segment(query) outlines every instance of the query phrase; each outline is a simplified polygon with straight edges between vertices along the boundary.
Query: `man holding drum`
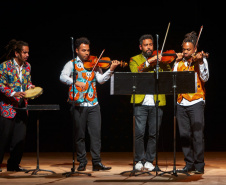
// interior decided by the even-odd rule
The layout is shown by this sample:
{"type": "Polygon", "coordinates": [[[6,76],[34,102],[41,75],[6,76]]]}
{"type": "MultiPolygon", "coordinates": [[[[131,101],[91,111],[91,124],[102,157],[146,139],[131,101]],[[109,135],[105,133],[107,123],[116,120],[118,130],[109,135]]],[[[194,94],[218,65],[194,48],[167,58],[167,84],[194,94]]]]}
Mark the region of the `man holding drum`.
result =
{"type": "MultiPolygon", "coordinates": [[[[31,67],[27,60],[29,56],[29,47],[26,42],[22,41],[11,40],[6,47],[6,53],[4,57],[8,60],[0,64],[0,165],[2,162],[6,148],[10,143],[10,156],[7,162],[7,171],[24,171],[25,169],[20,168],[19,165],[23,154],[23,150],[26,133],[26,128],[27,116],[26,111],[22,111],[14,109],[14,107],[21,107],[28,103],[22,98],[27,94],[23,91],[32,88],[36,87],[31,83],[31,74],[30,76],[31,67]]],[[[0,168],[0,172],[2,171],[0,168]]]]}

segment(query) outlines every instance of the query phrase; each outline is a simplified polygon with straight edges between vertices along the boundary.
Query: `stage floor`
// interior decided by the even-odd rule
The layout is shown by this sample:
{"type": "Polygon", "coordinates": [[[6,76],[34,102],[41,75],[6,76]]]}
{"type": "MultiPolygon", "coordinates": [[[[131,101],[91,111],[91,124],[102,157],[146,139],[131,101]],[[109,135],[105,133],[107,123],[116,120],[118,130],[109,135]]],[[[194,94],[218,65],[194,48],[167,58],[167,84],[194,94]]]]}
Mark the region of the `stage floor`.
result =
{"type": "MultiPolygon", "coordinates": [[[[113,167],[110,171],[103,171],[93,172],[92,167],[90,154],[88,152],[88,157],[89,161],[87,165],[87,170],[84,172],[91,173],[91,177],[84,175],[75,175],[68,177],[63,176],[61,173],[70,172],[72,165],[72,153],[40,153],[40,169],[45,169],[54,171],[56,174],[40,171],[37,175],[33,175],[22,172],[6,172],[6,160],[8,159],[8,155],[6,154],[4,159],[2,168],[3,172],[0,173],[0,184],[4,185],[11,184],[21,184],[25,185],[30,184],[34,185],[51,184],[79,184],[86,185],[90,184],[111,185],[128,185],[126,184],[133,185],[166,184],[193,184],[191,185],[202,184],[210,185],[219,184],[226,184],[226,152],[205,152],[205,174],[196,174],[190,173],[191,176],[187,176],[183,174],[178,173],[178,177],[167,174],[160,176],[156,176],[155,172],[151,172],[151,175],[144,174],[139,176],[129,176],[129,172],[121,176],[120,173],[132,169],[132,153],[125,153],[116,152],[114,153],[102,153],[102,161],[104,165],[113,167]]],[[[169,171],[173,169],[173,153],[159,153],[159,166],[162,171],[169,171]]],[[[21,165],[23,168],[30,169],[36,169],[36,153],[25,153],[22,160],[21,165]]],[[[176,167],[180,169],[184,167],[183,154],[181,153],[177,153],[177,160],[176,167]]],[[[75,164],[77,169],[78,164],[77,161],[75,164]]]]}

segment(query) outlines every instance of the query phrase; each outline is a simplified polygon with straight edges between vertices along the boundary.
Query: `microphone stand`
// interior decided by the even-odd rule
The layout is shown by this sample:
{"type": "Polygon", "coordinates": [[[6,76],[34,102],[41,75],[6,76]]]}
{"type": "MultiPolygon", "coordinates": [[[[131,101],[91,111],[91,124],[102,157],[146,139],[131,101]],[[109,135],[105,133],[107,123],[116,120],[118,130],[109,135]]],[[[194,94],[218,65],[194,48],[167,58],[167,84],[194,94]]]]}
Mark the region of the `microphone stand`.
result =
{"type": "Polygon", "coordinates": [[[158,175],[158,172],[161,171],[158,165],[158,120],[159,122],[158,117],[159,102],[161,102],[158,99],[158,91],[159,83],[158,85],[159,81],[159,65],[158,50],[159,45],[158,44],[159,35],[157,34],[156,33],[157,47],[157,56],[156,71],[155,70],[156,78],[155,82],[156,92],[156,100],[155,104],[156,108],[156,164],[154,169],[152,170],[156,172],[156,175],[158,175]]]}
{"type": "MultiPolygon", "coordinates": [[[[71,169],[71,172],[66,172],[61,175],[66,175],[66,177],[68,177],[72,175],[73,174],[83,174],[88,176],[92,176],[91,175],[90,173],[86,173],[75,171],[75,126],[74,115],[74,111],[73,109],[72,115],[72,119],[73,131],[72,130],[73,134],[72,133],[73,137],[73,147],[72,151],[73,157],[73,165],[71,169]]],[[[76,72],[75,67],[75,54],[74,43],[74,39],[75,38],[71,37],[72,50],[73,58],[73,82],[72,86],[73,90],[73,96],[72,107],[74,110],[75,106],[74,97],[75,95],[74,93],[75,89],[74,91],[75,85],[75,70],[76,72]]]]}
{"type": "MultiPolygon", "coordinates": [[[[156,165],[154,169],[152,170],[156,172],[156,175],[158,175],[158,172],[161,171],[158,165],[158,139],[159,133],[158,124],[159,126],[158,121],[159,121],[158,118],[159,103],[160,101],[158,100],[159,88],[158,90],[159,86],[159,63],[158,52],[159,46],[158,42],[159,40],[159,36],[160,35],[156,34],[156,39],[157,45],[156,43],[157,51],[157,57],[156,70],[156,74],[155,72],[156,76],[155,84],[156,92],[156,100],[155,104],[156,108],[156,165]]],[[[162,55],[162,54],[165,43],[168,33],[169,28],[170,26],[170,22],[169,22],[165,36],[161,51],[161,57],[162,55]]]]}

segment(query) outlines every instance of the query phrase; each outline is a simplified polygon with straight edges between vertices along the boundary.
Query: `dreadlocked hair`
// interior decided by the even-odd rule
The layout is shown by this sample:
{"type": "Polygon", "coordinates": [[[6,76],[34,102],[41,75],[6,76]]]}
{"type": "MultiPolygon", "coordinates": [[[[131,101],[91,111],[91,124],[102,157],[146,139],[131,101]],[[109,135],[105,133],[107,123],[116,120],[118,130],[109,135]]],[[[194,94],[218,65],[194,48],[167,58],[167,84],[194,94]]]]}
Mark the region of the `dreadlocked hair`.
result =
{"type": "Polygon", "coordinates": [[[12,41],[11,39],[6,47],[5,46],[6,52],[4,58],[5,56],[6,60],[9,60],[13,58],[14,56],[15,58],[15,52],[19,53],[23,52],[22,51],[23,46],[28,46],[28,43],[27,43],[23,41],[18,41],[14,39],[12,39],[12,41]]]}
{"type": "Polygon", "coordinates": [[[195,31],[190,32],[192,33],[188,33],[185,35],[185,39],[184,39],[182,44],[183,46],[183,43],[190,42],[195,46],[193,47],[195,47],[197,39],[197,35],[195,31]]]}

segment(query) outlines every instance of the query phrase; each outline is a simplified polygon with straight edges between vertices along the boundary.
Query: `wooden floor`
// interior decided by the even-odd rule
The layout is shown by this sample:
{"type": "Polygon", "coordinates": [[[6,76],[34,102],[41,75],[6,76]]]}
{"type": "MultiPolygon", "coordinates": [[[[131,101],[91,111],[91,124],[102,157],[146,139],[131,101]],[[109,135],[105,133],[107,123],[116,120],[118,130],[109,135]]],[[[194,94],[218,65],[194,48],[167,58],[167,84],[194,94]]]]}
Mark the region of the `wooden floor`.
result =
{"type": "MultiPolygon", "coordinates": [[[[30,184],[34,185],[55,184],[79,184],[86,185],[90,184],[109,185],[128,185],[138,185],[161,184],[189,184],[193,185],[200,184],[210,185],[219,184],[226,184],[226,152],[219,152],[205,153],[205,174],[189,174],[192,176],[188,176],[178,173],[178,177],[166,174],[162,176],[157,175],[153,172],[149,175],[145,174],[138,176],[129,176],[129,172],[121,176],[120,173],[132,169],[132,153],[123,153],[102,153],[102,161],[104,165],[113,167],[111,171],[106,171],[92,172],[91,159],[89,153],[88,155],[89,163],[88,161],[86,173],[91,173],[91,177],[84,175],[75,175],[68,177],[63,176],[61,173],[70,172],[72,165],[72,153],[40,153],[40,169],[45,169],[54,171],[56,174],[42,171],[35,175],[27,174],[23,172],[6,172],[6,162],[8,155],[5,156],[2,168],[3,172],[0,173],[0,185],[15,184],[21,184],[25,185],[30,184]]],[[[169,171],[173,169],[173,153],[159,153],[159,166],[162,171],[169,171]]],[[[21,167],[28,169],[36,169],[36,153],[25,153],[21,163],[21,167]]],[[[177,168],[183,168],[184,165],[182,153],[177,153],[177,168]]],[[[76,161],[76,167],[79,165],[76,161]]]]}

